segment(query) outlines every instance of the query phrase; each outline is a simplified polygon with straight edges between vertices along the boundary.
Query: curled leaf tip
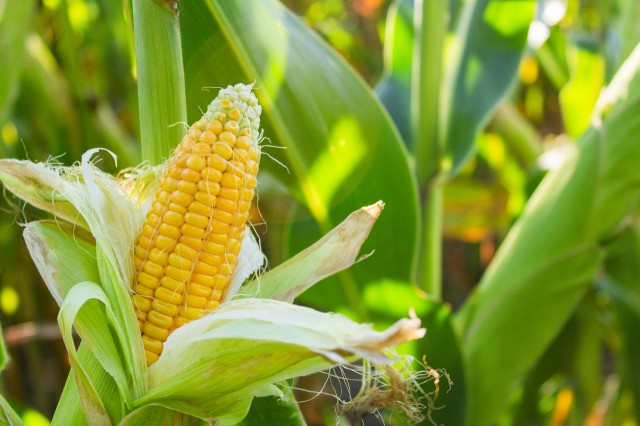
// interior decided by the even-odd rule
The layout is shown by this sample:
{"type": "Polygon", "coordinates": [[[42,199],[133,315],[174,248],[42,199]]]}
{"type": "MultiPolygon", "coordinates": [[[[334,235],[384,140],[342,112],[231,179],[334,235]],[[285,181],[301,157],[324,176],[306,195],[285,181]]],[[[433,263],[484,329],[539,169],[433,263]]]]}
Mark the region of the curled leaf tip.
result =
{"type": "Polygon", "coordinates": [[[380,200],[374,204],[367,206],[361,208],[361,210],[365,212],[371,216],[372,218],[377,219],[384,208],[385,205],[384,202],[380,200]]]}
{"type": "Polygon", "coordinates": [[[366,333],[358,337],[351,340],[350,343],[358,346],[364,349],[374,350],[378,350],[386,348],[393,347],[405,342],[422,338],[426,333],[426,328],[421,328],[421,320],[412,313],[409,318],[403,318],[398,321],[392,326],[383,332],[373,334],[371,333],[366,333]]]}

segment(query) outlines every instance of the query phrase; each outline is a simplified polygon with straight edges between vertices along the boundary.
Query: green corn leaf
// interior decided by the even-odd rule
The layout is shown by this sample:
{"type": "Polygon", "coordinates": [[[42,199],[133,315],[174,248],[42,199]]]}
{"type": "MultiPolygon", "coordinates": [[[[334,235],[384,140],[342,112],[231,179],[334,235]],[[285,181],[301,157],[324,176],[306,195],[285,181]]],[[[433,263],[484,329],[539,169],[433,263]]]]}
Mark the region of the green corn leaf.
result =
{"type": "MultiPolygon", "coordinates": [[[[424,355],[430,367],[437,370],[439,376],[439,393],[434,402],[436,409],[429,415],[437,424],[450,425],[463,425],[466,417],[467,387],[466,382],[464,361],[460,339],[453,326],[451,311],[450,307],[434,302],[429,302],[426,312],[419,315],[423,322],[428,327],[428,332],[425,337],[418,342],[417,356],[424,355]]],[[[421,423],[425,425],[431,424],[430,419],[428,418],[421,423]]],[[[424,391],[429,392],[433,391],[425,386],[424,391]]],[[[428,386],[432,386],[431,381],[428,386]]]]}
{"type": "Polygon", "coordinates": [[[253,0],[242,2],[208,0],[203,2],[180,2],[187,93],[192,119],[201,115],[198,108],[209,103],[210,94],[202,91],[206,87],[226,86],[239,80],[256,81],[256,93],[263,107],[265,135],[270,143],[287,148],[283,150],[263,149],[288,167],[290,174],[280,165],[264,156],[260,167],[279,178],[307,207],[313,219],[297,224],[293,232],[297,234],[300,227],[307,227],[304,240],[290,250],[295,253],[316,241],[355,209],[382,199],[388,207],[365,246],[364,251],[376,250],[376,255],[381,261],[367,265],[356,265],[321,291],[331,291],[333,299],[345,299],[345,291],[357,295],[359,285],[383,276],[408,281],[411,273],[416,234],[417,207],[414,182],[400,138],[387,115],[370,90],[337,53],[324,43],[295,16],[274,0],[253,0]]]}
{"type": "MultiPolygon", "coordinates": [[[[444,171],[453,174],[461,167],[473,152],[476,136],[492,112],[507,93],[516,76],[520,60],[525,49],[528,29],[534,15],[535,0],[516,1],[500,0],[474,0],[465,2],[459,11],[452,7],[453,20],[458,23],[450,32],[445,48],[445,70],[440,97],[442,108],[439,119],[444,127],[441,132],[442,143],[444,147],[444,171]]],[[[397,0],[391,8],[387,22],[387,33],[385,49],[385,72],[376,90],[406,140],[410,140],[410,107],[413,94],[411,90],[412,72],[414,68],[412,60],[414,5],[413,0],[397,0]]],[[[419,143],[438,144],[437,139],[419,143]]]]}
{"type": "Polygon", "coordinates": [[[410,146],[411,140],[411,104],[412,62],[414,33],[413,22],[414,4],[413,0],[395,0],[389,9],[385,30],[384,59],[384,72],[380,81],[376,87],[376,94],[386,108],[404,139],[410,146]]]}
{"type": "Polygon", "coordinates": [[[640,331],[637,326],[640,320],[640,229],[635,222],[625,230],[618,240],[614,242],[607,253],[606,266],[607,274],[598,281],[598,288],[610,297],[613,303],[616,328],[620,338],[621,347],[617,364],[617,370],[621,379],[620,389],[629,389],[636,418],[640,418],[640,373],[636,367],[638,357],[640,357],[640,331]]]}
{"type": "Polygon", "coordinates": [[[0,129],[4,124],[11,111],[19,88],[19,78],[26,50],[25,46],[26,36],[31,26],[31,17],[35,4],[34,0],[5,2],[0,19],[0,50],[4,54],[0,74],[0,129]]]}
{"type": "Polygon", "coordinates": [[[382,210],[384,204],[380,202],[371,206],[365,207],[353,213],[339,225],[314,244],[281,265],[273,269],[244,286],[236,298],[259,297],[292,302],[299,295],[316,283],[326,277],[336,273],[349,267],[354,263],[362,245],[366,239],[382,210]]]}
{"type": "Polygon", "coordinates": [[[463,165],[473,152],[477,134],[499,102],[506,94],[516,77],[520,61],[525,49],[529,26],[533,19],[536,0],[474,0],[465,3],[462,8],[460,18],[446,50],[445,69],[441,99],[444,109],[441,115],[443,125],[444,155],[442,159],[445,172],[454,173],[463,165]]]}
{"type": "Polygon", "coordinates": [[[470,424],[490,424],[504,406],[511,390],[555,337],[591,284],[603,255],[602,244],[615,236],[622,220],[638,208],[640,180],[637,165],[640,160],[640,146],[637,142],[640,131],[640,117],[637,113],[640,103],[640,46],[625,63],[608,89],[601,96],[591,128],[580,138],[577,148],[565,161],[561,167],[547,175],[530,200],[527,208],[504,242],[474,295],[459,316],[463,332],[468,376],[470,424]]]}

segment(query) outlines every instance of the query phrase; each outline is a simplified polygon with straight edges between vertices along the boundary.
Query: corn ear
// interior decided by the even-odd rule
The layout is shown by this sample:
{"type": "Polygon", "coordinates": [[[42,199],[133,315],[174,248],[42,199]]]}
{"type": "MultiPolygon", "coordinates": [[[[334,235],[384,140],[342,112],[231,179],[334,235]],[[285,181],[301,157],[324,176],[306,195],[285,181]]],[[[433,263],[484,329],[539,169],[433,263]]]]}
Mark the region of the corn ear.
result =
{"type": "Polygon", "coordinates": [[[222,90],[201,119],[194,124],[170,158],[134,250],[136,276],[133,285],[133,302],[141,333],[148,365],[157,360],[170,333],[190,321],[198,319],[219,306],[233,275],[244,237],[255,187],[260,155],[258,143],[260,107],[251,87],[240,84],[222,90]]]}

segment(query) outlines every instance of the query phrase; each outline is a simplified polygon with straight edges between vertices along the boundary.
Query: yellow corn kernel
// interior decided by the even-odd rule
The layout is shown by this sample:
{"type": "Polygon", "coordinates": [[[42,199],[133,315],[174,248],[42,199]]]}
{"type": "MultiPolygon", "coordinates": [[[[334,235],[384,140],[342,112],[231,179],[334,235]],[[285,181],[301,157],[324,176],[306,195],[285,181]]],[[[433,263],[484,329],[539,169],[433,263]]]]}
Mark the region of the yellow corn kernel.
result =
{"type": "Polygon", "coordinates": [[[185,215],[185,223],[189,224],[199,228],[203,228],[203,229],[207,227],[209,223],[209,218],[200,214],[192,212],[187,212],[185,215]]]}
{"type": "Polygon", "coordinates": [[[158,278],[160,278],[164,270],[164,267],[153,262],[144,262],[142,269],[144,272],[149,274],[158,278]]]}
{"type": "Polygon", "coordinates": [[[158,235],[156,238],[155,243],[155,247],[161,250],[167,251],[174,246],[177,241],[174,238],[170,238],[162,235],[158,235]]]}
{"type": "Polygon", "coordinates": [[[174,179],[180,179],[183,169],[183,168],[177,165],[175,165],[168,168],[168,176],[169,176],[174,179]]]}
{"type": "MultiPolygon", "coordinates": [[[[181,228],[181,232],[185,235],[193,238],[200,239],[204,238],[205,234],[205,229],[197,227],[188,223],[185,223],[181,228]]],[[[215,210],[214,213],[215,215],[215,210]]]]}
{"type": "Polygon", "coordinates": [[[171,225],[167,223],[162,223],[158,229],[158,234],[176,240],[181,236],[179,227],[171,225]]]}
{"type": "Polygon", "coordinates": [[[194,268],[194,273],[198,273],[208,275],[213,275],[217,273],[219,269],[215,267],[208,264],[204,262],[197,262],[194,268]]]}
{"type": "Polygon", "coordinates": [[[231,159],[233,155],[233,151],[231,147],[230,147],[228,143],[218,142],[213,145],[212,150],[212,151],[220,156],[226,160],[227,160],[231,159]]]}
{"type": "MultiPolygon", "coordinates": [[[[208,206],[215,207],[215,206],[217,202],[217,198],[215,194],[210,194],[212,193],[206,192],[201,191],[196,194],[195,195],[195,200],[203,204],[208,206]]],[[[219,191],[220,188],[219,185],[217,185],[219,191]]]]}
{"type": "Polygon", "coordinates": [[[153,339],[148,336],[144,335],[142,338],[143,344],[145,349],[150,352],[155,353],[160,353],[162,350],[163,343],[159,341],[154,339],[153,339]]]}
{"type": "Polygon", "coordinates": [[[184,291],[185,285],[184,281],[177,280],[167,275],[164,275],[161,280],[161,286],[168,290],[172,292],[176,292],[181,293],[184,291]]]}
{"type": "MultiPolygon", "coordinates": [[[[193,154],[198,155],[208,155],[211,151],[211,144],[207,143],[197,143],[199,144],[195,144],[191,150],[193,154]]],[[[185,164],[186,166],[186,162],[185,160],[185,164]]]]}
{"type": "Polygon", "coordinates": [[[209,287],[198,284],[192,281],[189,285],[188,293],[192,295],[207,298],[211,295],[212,291],[213,290],[209,287]]]}
{"type": "MultiPolygon", "coordinates": [[[[190,194],[194,194],[198,191],[198,187],[197,184],[191,181],[185,180],[180,180],[176,187],[179,191],[184,192],[190,194]]],[[[197,173],[200,178],[200,174],[194,171],[194,173],[197,173]]],[[[191,169],[187,169],[185,170],[189,170],[191,169]]]]}
{"type": "Polygon", "coordinates": [[[220,134],[223,130],[223,125],[220,121],[216,120],[212,120],[207,126],[207,130],[209,130],[215,134],[220,134]]]}
{"type": "Polygon", "coordinates": [[[168,338],[169,332],[168,330],[157,326],[154,323],[146,322],[143,327],[143,332],[149,337],[160,341],[164,341],[168,338]]]}
{"type": "Polygon", "coordinates": [[[208,156],[207,161],[207,165],[210,167],[220,171],[223,172],[225,171],[228,164],[227,160],[224,159],[218,155],[213,154],[213,155],[208,156]]]}
{"type": "Polygon", "coordinates": [[[210,217],[212,213],[212,207],[198,201],[194,201],[189,207],[188,210],[191,212],[199,214],[208,217],[210,217]]]}
{"type": "Polygon", "coordinates": [[[213,276],[203,274],[195,273],[191,276],[192,283],[193,282],[208,287],[212,287],[214,286],[216,282],[213,276]]]}
{"type": "Polygon", "coordinates": [[[175,203],[184,207],[186,207],[192,202],[193,198],[194,197],[190,194],[185,193],[180,191],[174,191],[171,196],[171,200],[175,203]]]}
{"type": "Polygon", "coordinates": [[[165,275],[179,282],[186,282],[190,275],[190,271],[186,271],[171,265],[168,265],[165,269],[165,275]]]}
{"type": "Polygon", "coordinates": [[[193,262],[192,262],[185,258],[174,252],[170,254],[169,253],[168,261],[169,265],[171,265],[180,268],[180,269],[189,270],[192,268],[193,262]]]}
{"type": "Polygon", "coordinates": [[[169,210],[177,213],[182,214],[186,213],[187,209],[187,208],[183,206],[176,203],[170,202],[168,208],[169,210]]]}
{"type": "Polygon", "coordinates": [[[155,294],[155,289],[153,289],[146,287],[142,285],[136,285],[134,288],[134,294],[137,295],[145,297],[153,297],[155,294]]]}
{"type": "Polygon", "coordinates": [[[152,303],[151,308],[152,309],[168,316],[174,317],[178,314],[179,306],[174,304],[168,303],[159,299],[154,299],[152,303]]]}
{"type": "Polygon", "coordinates": [[[152,300],[150,299],[136,294],[136,295],[133,296],[133,300],[134,306],[135,308],[141,310],[139,311],[147,312],[151,310],[152,300]]]}
{"type": "Polygon", "coordinates": [[[210,130],[206,130],[205,133],[204,131],[200,137],[200,141],[212,143],[217,141],[219,139],[218,138],[215,133],[210,130]]]}
{"type": "MultiPolygon", "coordinates": [[[[200,181],[201,177],[200,171],[194,170],[190,168],[186,168],[182,171],[181,176],[181,178],[189,182],[196,183],[200,181]]],[[[178,187],[180,190],[180,185],[178,187]]],[[[187,192],[189,191],[184,191],[187,192]]]]}
{"type": "Polygon", "coordinates": [[[150,365],[156,362],[159,358],[159,354],[152,352],[148,350],[145,350],[145,357],[147,365],[150,365]]]}
{"type": "MultiPolygon", "coordinates": [[[[198,184],[198,189],[200,192],[204,192],[206,194],[213,195],[217,195],[220,191],[221,187],[220,183],[207,180],[201,180],[198,184]]],[[[203,202],[204,201],[198,200],[199,201],[203,202]]]]}
{"type": "Polygon", "coordinates": [[[163,314],[156,311],[150,311],[148,314],[147,320],[157,326],[164,329],[170,329],[173,325],[173,318],[169,316],[163,314]]]}
{"type": "Polygon", "coordinates": [[[175,212],[169,211],[167,211],[163,216],[163,222],[175,226],[181,226],[184,222],[184,216],[181,214],[175,212]]]}
{"type": "Polygon", "coordinates": [[[233,221],[233,217],[234,217],[233,213],[231,213],[221,209],[215,209],[213,213],[213,218],[226,224],[231,224],[233,221]]]}
{"type": "Polygon", "coordinates": [[[220,182],[222,178],[222,171],[219,170],[211,167],[206,167],[201,173],[201,177],[205,179],[210,182],[220,182]]]}
{"type": "Polygon", "coordinates": [[[200,171],[206,167],[207,163],[207,161],[205,157],[198,155],[192,155],[187,158],[186,162],[186,166],[190,169],[197,171],[200,171]]]}
{"type": "Polygon", "coordinates": [[[237,210],[238,206],[236,202],[225,198],[219,197],[216,206],[217,207],[221,209],[230,213],[235,213],[237,210]]]}
{"type": "Polygon", "coordinates": [[[152,289],[154,289],[158,287],[159,283],[159,278],[152,275],[148,273],[143,271],[138,276],[138,283],[145,287],[152,289]]]}
{"type": "Polygon", "coordinates": [[[183,235],[180,240],[182,243],[196,251],[196,252],[200,250],[202,245],[202,240],[201,238],[197,238],[185,235],[183,235]]]}
{"type": "Polygon", "coordinates": [[[180,293],[173,291],[161,286],[156,289],[155,296],[159,299],[163,301],[171,304],[178,305],[182,302],[184,296],[180,293]]]}
{"type": "Polygon", "coordinates": [[[199,259],[198,257],[199,262],[203,262],[211,266],[217,266],[221,264],[222,260],[221,256],[207,253],[203,251],[199,255],[199,259]]]}

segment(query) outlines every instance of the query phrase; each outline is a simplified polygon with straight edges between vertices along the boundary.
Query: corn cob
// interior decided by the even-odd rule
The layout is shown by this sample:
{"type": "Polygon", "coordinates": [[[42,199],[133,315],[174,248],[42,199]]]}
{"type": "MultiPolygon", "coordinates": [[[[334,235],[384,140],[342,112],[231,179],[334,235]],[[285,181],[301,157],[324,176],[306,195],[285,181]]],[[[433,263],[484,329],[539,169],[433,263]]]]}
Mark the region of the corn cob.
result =
{"type": "Polygon", "coordinates": [[[260,154],[258,142],[260,108],[251,87],[239,84],[222,90],[201,119],[193,125],[168,161],[166,169],[134,250],[135,278],[133,285],[133,304],[140,328],[148,366],[160,357],[164,343],[172,331],[190,321],[201,317],[218,306],[233,273],[239,253],[254,193],[260,154]]]}

